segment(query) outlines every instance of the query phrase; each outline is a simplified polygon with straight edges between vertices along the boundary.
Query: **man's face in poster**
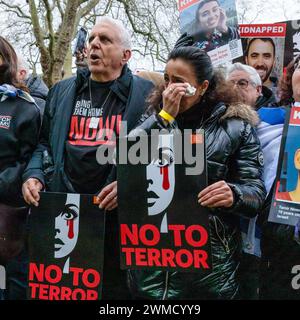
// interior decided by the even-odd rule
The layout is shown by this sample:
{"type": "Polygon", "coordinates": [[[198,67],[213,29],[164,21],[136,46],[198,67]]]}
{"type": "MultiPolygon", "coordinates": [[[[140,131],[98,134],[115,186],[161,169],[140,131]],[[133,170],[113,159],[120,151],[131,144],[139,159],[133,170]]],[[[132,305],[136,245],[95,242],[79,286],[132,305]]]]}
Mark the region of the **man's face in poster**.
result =
{"type": "Polygon", "coordinates": [[[168,207],[172,200],[174,192],[175,184],[175,166],[174,162],[173,141],[171,135],[162,135],[159,137],[158,154],[159,154],[158,158],[152,160],[150,164],[146,166],[146,176],[148,184],[147,195],[148,215],[154,215],[158,214],[162,212],[168,207]]]}
{"type": "Polygon", "coordinates": [[[293,36],[293,55],[295,59],[300,53],[300,31],[296,32],[293,36]]]}
{"type": "Polygon", "coordinates": [[[248,52],[245,60],[246,64],[251,66],[256,69],[261,78],[263,83],[269,80],[269,77],[275,64],[275,50],[273,44],[269,40],[265,41],[262,39],[256,39],[249,43],[248,52]]]}
{"type": "Polygon", "coordinates": [[[64,208],[59,213],[55,219],[55,249],[54,258],[62,258],[68,256],[74,249],[76,245],[78,237],[79,227],[79,218],[80,194],[67,194],[66,202],[64,208]]]}

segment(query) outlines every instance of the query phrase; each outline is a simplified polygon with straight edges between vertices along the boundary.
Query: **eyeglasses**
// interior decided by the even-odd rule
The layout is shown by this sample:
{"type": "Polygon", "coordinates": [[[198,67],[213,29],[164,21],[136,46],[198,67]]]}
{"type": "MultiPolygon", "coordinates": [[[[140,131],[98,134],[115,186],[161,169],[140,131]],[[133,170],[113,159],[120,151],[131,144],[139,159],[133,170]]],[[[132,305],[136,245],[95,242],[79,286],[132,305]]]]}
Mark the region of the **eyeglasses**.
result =
{"type": "Polygon", "coordinates": [[[247,89],[247,88],[249,84],[249,83],[255,87],[256,85],[252,82],[245,79],[241,79],[237,81],[233,80],[230,80],[230,82],[233,86],[236,85],[240,88],[243,89],[247,89]]]}

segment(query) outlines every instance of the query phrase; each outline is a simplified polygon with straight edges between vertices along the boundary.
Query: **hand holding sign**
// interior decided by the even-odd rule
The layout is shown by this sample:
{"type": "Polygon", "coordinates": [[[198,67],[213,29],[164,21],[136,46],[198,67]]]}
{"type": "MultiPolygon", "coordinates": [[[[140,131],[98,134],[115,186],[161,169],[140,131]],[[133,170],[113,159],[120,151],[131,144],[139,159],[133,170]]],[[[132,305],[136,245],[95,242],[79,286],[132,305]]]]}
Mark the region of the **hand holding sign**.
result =
{"type": "Polygon", "coordinates": [[[38,179],[32,178],[30,178],[23,184],[22,189],[23,196],[25,200],[29,205],[32,204],[37,207],[40,199],[39,192],[43,189],[43,185],[42,184],[38,179]]]}
{"type": "Polygon", "coordinates": [[[111,183],[104,188],[102,190],[97,197],[97,198],[100,203],[99,207],[100,209],[104,209],[110,211],[114,209],[118,206],[117,197],[117,181],[115,181],[111,183]]]}
{"type": "Polygon", "coordinates": [[[228,208],[232,206],[234,201],[233,193],[231,189],[228,184],[224,181],[219,181],[213,184],[212,184],[201,191],[198,195],[198,201],[201,205],[201,206],[213,208],[222,207],[226,207],[228,208]]]}

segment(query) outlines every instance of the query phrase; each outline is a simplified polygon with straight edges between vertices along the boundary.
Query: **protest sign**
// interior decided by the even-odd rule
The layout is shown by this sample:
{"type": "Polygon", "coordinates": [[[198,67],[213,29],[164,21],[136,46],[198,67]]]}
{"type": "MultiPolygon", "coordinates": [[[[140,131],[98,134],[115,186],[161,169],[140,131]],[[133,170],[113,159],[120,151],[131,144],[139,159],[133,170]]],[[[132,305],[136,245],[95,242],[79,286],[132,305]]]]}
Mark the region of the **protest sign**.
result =
{"type": "Polygon", "coordinates": [[[238,29],[238,23],[236,7],[234,0],[222,0],[218,1],[214,0],[209,1],[205,0],[200,0],[196,1],[190,0],[179,0],[180,24],[181,33],[186,32],[194,37],[195,41],[194,45],[206,51],[210,56],[214,66],[223,65],[227,64],[234,59],[243,55],[242,47],[238,29]]]}
{"type": "Polygon", "coordinates": [[[92,195],[88,195],[42,192],[38,208],[33,206],[30,216],[30,232],[29,251],[30,255],[29,270],[29,299],[50,300],[99,300],[101,297],[104,241],[104,213],[98,207],[92,195]]]}
{"type": "Polygon", "coordinates": [[[283,133],[283,136],[281,146],[276,179],[275,184],[275,192],[273,197],[268,221],[290,225],[300,225],[300,143],[299,139],[300,133],[300,107],[293,106],[288,114],[283,133]]]}
{"type": "Polygon", "coordinates": [[[128,155],[133,151],[142,155],[148,152],[148,156],[144,163],[134,164],[121,164],[118,158],[118,194],[120,227],[121,265],[122,269],[151,269],[207,272],[211,270],[209,219],[208,210],[197,203],[197,195],[206,185],[206,162],[203,129],[195,134],[166,134],[146,136],[142,142],[126,141],[128,145],[128,155]],[[137,148],[137,143],[143,146],[147,145],[146,152],[137,148]],[[196,162],[192,163],[187,154],[193,155],[196,162]],[[195,172],[188,170],[197,168],[195,172]]]}

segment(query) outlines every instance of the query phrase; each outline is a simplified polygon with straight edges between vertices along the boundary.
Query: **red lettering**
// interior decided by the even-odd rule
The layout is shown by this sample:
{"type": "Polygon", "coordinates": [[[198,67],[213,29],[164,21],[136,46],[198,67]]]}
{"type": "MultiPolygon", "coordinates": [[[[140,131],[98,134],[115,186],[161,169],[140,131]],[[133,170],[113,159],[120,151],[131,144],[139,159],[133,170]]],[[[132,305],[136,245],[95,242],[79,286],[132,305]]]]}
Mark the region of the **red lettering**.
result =
{"type": "Polygon", "coordinates": [[[29,281],[34,281],[35,279],[35,277],[38,282],[43,282],[44,280],[44,264],[40,264],[38,265],[34,263],[30,263],[29,266],[29,281]]]}
{"type": "Polygon", "coordinates": [[[111,141],[114,132],[114,128],[116,120],[116,116],[114,115],[112,115],[110,119],[109,116],[106,120],[106,131],[105,133],[109,141],[110,139],[111,141]]]}
{"type": "Polygon", "coordinates": [[[60,300],[59,293],[60,295],[60,287],[56,286],[50,285],[49,290],[49,300],[60,300]]]}
{"type": "Polygon", "coordinates": [[[39,287],[39,299],[42,300],[49,300],[48,290],[49,286],[50,285],[40,284],[39,287]]]}
{"type": "Polygon", "coordinates": [[[72,116],[71,120],[69,136],[69,139],[72,140],[82,139],[84,131],[84,129],[85,117],[81,118],[80,122],[80,126],[78,126],[78,116],[72,116]]]}
{"type": "Polygon", "coordinates": [[[45,280],[50,283],[52,284],[57,283],[62,280],[62,272],[60,268],[58,266],[54,265],[49,265],[45,270],[45,280]],[[53,275],[53,276],[51,275],[52,273],[53,275]]]}
{"type": "Polygon", "coordinates": [[[93,140],[91,141],[95,140],[97,133],[97,129],[93,128],[92,129],[90,128],[90,124],[91,118],[88,118],[86,122],[85,129],[84,140],[93,140]],[[90,135],[90,130],[91,130],[91,134],[90,135]]]}
{"type": "Polygon", "coordinates": [[[185,268],[190,267],[193,263],[193,256],[191,252],[185,249],[181,249],[177,251],[176,256],[176,261],[177,265],[183,268],[185,268]],[[183,256],[186,256],[186,259],[184,259],[183,258],[183,256]],[[185,262],[184,260],[185,260],[187,261],[185,262]]]}
{"type": "Polygon", "coordinates": [[[160,258],[160,251],[157,249],[153,248],[149,248],[148,251],[148,265],[151,266],[161,266],[161,264],[159,260],[160,258]]]}
{"type": "Polygon", "coordinates": [[[134,254],[135,249],[133,248],[122,248],[122,252],[126,253],[125,254],[125,264],[128,266],[132,265],[132,261],[131,256],[133,252],[134,254]]]}
{"type": "Polygon", "coordinates": [[[86,294],[84,290],[79,288],[75,288],[77,289],[73,290],[72,295],[72,300],[86,300],[86,294]]]}
{"type": "Polygon", "coordinates": [[[148,249],[144,248],[137,248],[136,250],[135,248],[136,264],[136,265],[141,266],[147,266],[148,264],[146,250],[148,249]]]}
{"type": "Polygon", "coordinates": [[[93,288],[99,285],[100,281],[100,275],[96,270],[92,269],[88,269],[83,272],[82,280],[84,285],[89,288],[93,288]],[[92,280],[89,279],[89,276],[91,276],[90,279],[92,276],[92,280]]]}
{"type": "Polygon", "coordinates": [[[175,253],[173,250],[169,249],[162,249],[162,266],[168,267],[166,266],[176,267],[176,265],[174,261],[175,253]]]}
{"type": "Polygon", "coordinates": [[[129,240],[131,245],[137,245],[139,244],[138,229],[137,224],[133,224],[131,227],[132,230],[130,230],[129,226],[125,224],[121,224],[120,228],[121,238],[121,245],[127,245],[127,237],[129,240]]]}
{"type": "Polygon", "coordinates": [[[117,119],[116,130],[116,134],[119,135],[121,128],[122,115],[117,115],[117,119]]]}
{"type": "Polygon", "coordinates": [[[184,225],[169,225],[168,228],[171,232],[172,230],[174,234],[174,245],[178,247],[182,246],[182,241],[180,232],[186,229],[184,225]]]}
{"type": "Polygon", "coordinates": [[[31,298],[33,299],[37,298],[37,289],[39,286],[39,284],[35,283],[31,283],[29,282],[30,293],[31,298]]]}
{"type": "Polygon", "coordinates": [[[194,266],[195,268],[199,268],[203,267],[204,269],[208,269],[209,267],[208,263],[207,262],[208,256],[206,251],[202,250],[194,250],[194,266]]]}
{"type": "Polygon", "coordinates": [[[192,225],[188,227],[185,233],[185,237],[188,244],[194,247],[201,247],[205,245],[207,243],[208,239],[208,234],[205,228],[204,228],[200,225],[192,225]],[[198,241],[193,239],[193,233],[198,231],[200,238],[198,241]]]}
{"type": "Polygon", "coordinates": [[[71,288],[65,287],[61,287],[61,300],[71,300],[72,291],[71,288]]]}
{"type": "Polygon", "coordinates": [[[87,300],[97,300],[98,298],[98,292],[94,290],[87,290],[86,299],[87,300]]]}
{"type": "Polygon", "coordinates": [[[139,237],[143,244],[149,246],[153,246],[157,245],[160,239],[160,233],[157,227],[153,225],[149,224],[148,224],[141,226],[139,233],[139,237]],[[146,236],[146,234],[150,235],[149,234],[152,233],[152,239],[148,239],[146,236]],[[149,232],[150,230],[150,233],[149,232]]]}
{"type": "Polygon", "coordinates": [[[82,272],[83,274],[83,269],[81,268],[70,267],[70,272],[73,273],[73,284],[74,286],[78,286],[79,284],[79,276],[82,272]]]}

